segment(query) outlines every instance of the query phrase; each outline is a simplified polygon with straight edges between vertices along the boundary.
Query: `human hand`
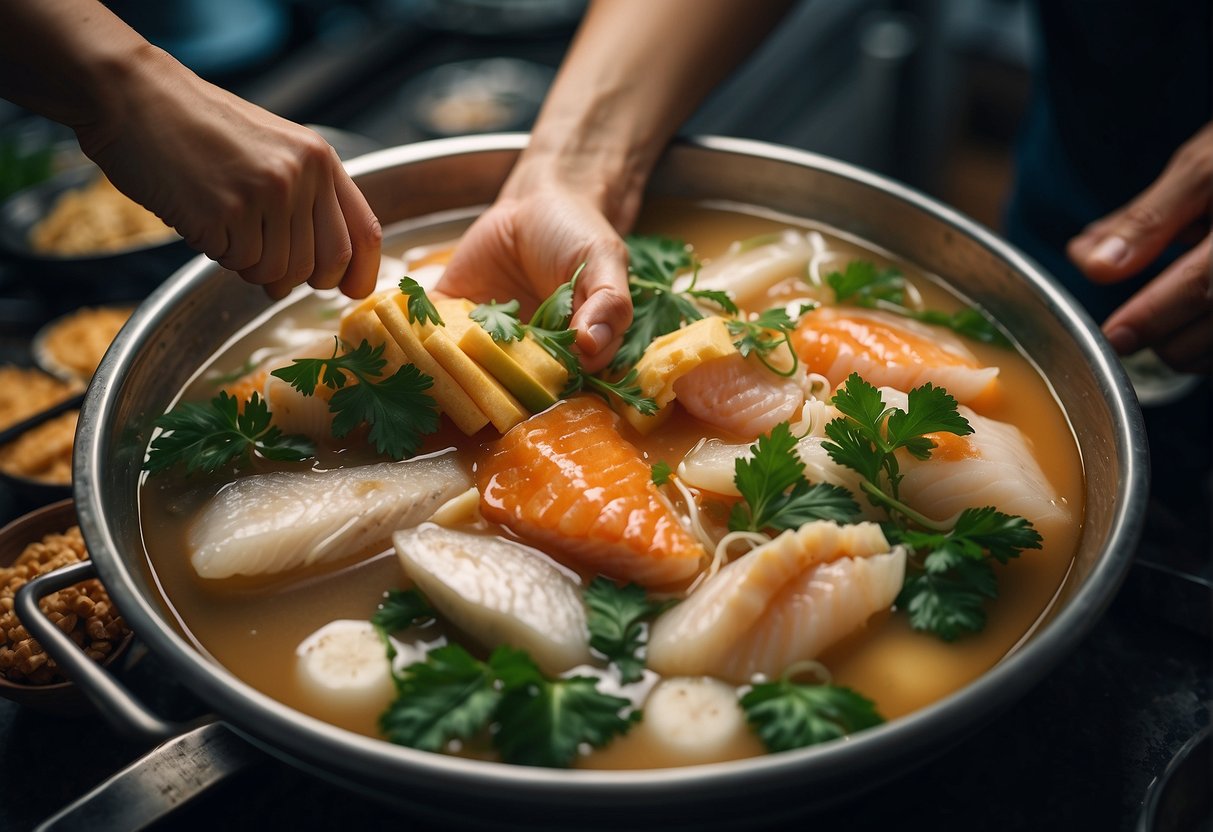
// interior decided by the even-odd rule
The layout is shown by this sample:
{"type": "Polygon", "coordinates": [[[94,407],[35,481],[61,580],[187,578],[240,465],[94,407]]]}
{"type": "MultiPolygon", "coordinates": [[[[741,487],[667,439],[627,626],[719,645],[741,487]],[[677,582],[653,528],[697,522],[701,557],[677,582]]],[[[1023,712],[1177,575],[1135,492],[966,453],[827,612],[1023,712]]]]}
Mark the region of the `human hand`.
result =
{"type": "Polygon", "coordinates": [[[304,281],[317,288],[337,288],[352,297],[364,297],[374,289],[380,260],[381,228],[364,197],[346,173],[333,149],[313,131],[278,117],[198,78],[164,53],[148,47],[146,58],[114,92],[102,118],[76,127],[81,147],[123,192],[154,212],[195,248],[278,299],[304,281]]]}
{"type": "Polygon", "coordinates": [[[482,301],[519,299],[524,320],[559,285],[569,279],[584,261],[585,267],[577,281],[571,327],[577,330],[577,344],[585,368],[592,373],[604,367],[614,355],[631,320],[632,310],[627,281],[627,252],[624,242],[590,195],[564,184],[534,176],[522,168],[510,179],[496,202],[468,229],[436,287],[442,293],[482,301]]]}
{"type": "Polygon", "coordinates": [[[1131,278],[1152,262],[1170,243],[1188,240],[1194,232],[1204,237],[1109,316],[1101,328],[1117,353],[1128,354],[1149,346],[1176,371],[1207,372],[1213,367],[1213,286],[1211,280],[1213,241],[1207,226],[1213,201],[1213,123],[1208,124],[1177,151],[1159,178],[1125,207],[1091,224],[1068,244],[1068,255],[1093,282],[1112,283],[1131,278]]]}

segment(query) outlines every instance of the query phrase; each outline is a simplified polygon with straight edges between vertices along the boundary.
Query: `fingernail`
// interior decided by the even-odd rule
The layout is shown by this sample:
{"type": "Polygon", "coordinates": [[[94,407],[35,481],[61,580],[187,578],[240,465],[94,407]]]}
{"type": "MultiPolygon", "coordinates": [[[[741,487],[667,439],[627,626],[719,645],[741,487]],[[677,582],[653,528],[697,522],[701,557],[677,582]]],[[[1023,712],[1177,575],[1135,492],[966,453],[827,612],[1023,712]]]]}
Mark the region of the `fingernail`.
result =
{"type": "Polygon", "coordinates": [[[594,346],[594,353],[599,352],[609,344],[612,338],[612,333],[611,329],[607,324],[601,323],[597,323],[590,326],[587,333],[594,346]]]}
{"type": "Polygon", "coordinates": [[[1128,245],[1122,237],[1112,236],[1106,238],[1095,247],[1091,254],[1091,259],[1100,261],[1110,266],[1118,266],[1127,258],[1129,251],[1128,245]]]}
{"type": "Polygon", "coordinates": [[[1136,351],[1139,340],[1137,336],[1129,327],[1117,326],[1106,333],[1106,337],[1109,342],[1118,355],[1127,355],[1136,351]]]}

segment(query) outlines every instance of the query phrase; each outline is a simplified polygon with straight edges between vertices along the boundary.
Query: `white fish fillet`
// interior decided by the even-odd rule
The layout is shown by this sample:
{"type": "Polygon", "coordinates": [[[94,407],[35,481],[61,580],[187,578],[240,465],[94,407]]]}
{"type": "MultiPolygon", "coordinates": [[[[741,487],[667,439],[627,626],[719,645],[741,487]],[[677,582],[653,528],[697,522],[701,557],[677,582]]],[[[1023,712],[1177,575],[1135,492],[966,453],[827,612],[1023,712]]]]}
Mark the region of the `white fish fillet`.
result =
{"type": "Polygon", "coordinates": [[[471,478],[451,453],[440,456],[327,471],[277,472],[242,478],[222,489],[202,510],[188,528],[187,542],[192,564],[200,577],[211,579],[273,573],[361,554],[367,555],[386,549],[394,531],[416,524],[431,515],[438,506],[471,486],[471,478]]]}
{"type": "Polygon", "coordinates": [[[590,661],[586,612],[576,578],[541,552],[508,540],[458,532],[427,523],[416,528],[395,533],[393,541],[405,572],[443,616],[489,649],[504,643],[527,651],[545,673],[556,674],[590,661]]]}
{"type": "Polygon", "coordinates": [[[775,425],[793,418],[804,404],[804,393],[799,379],[781,377],[762,366],[759,362],[736,354],[704,363],[676,380],[673,385],[675,396],[685,410],[700,420],[724,429],[740,437],[751,440],[770,431],[775,425]]]}
{"type": "MultiPolygon", "coordinates": [[[[908,505],[935,520],[946,521],[966,508],[992,506],[1003,512],[1026,517],[1047,540],[1053,531],[1072,522],[1072,510],[1051,484],[1033,454],[1030,440],[1015,426],[984,417],[962,405],[957,409],[969,422],[975,432],[963,438],[970,448],[965,458],[919,460],[900,452],[898,458],[904,477],[900,484],[900,496],[908,505]]],[[[891,388],[880,388],[885,405],[906,409],[907,395],[891,388]]]]}
{"type": "MultiPolygon", "coordinates": [[[[823,238],[815,232],[804,233],[788,230],[770,243],[759,245],[742,252],[731,251],[705,265],[699,272],[695,281],[695,288],[727,291],[738,305],[744,308],[753,308],[773,285],[786,278],[805,275],[809,261],[824,244],[823,238]]],[[[687,278],[679,289],[690,283],[687,278]]]]}
{"type": "Polygon", "coordinates": [[[824,520],[787,532],[726,566],[682,603],[660,617],[653,625],[648,650],[648,665],[662,675],[711,675],[744,684],[755,672],[777,677],[789,664],[815,657],[821,650],[863,624],[872,614],[891,605],[904,578],[904,551],[891,549],[877,523],[840,526],[824,520]]]}

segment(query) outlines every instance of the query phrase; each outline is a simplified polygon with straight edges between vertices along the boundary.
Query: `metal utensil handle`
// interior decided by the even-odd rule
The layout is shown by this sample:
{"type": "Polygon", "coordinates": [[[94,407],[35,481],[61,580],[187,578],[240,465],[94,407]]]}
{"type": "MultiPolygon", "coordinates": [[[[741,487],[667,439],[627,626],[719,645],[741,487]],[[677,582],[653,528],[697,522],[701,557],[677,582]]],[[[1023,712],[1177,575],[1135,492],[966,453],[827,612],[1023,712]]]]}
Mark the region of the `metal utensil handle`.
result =
{"type": "Polygon", "coordinates": [[[211,722],[160,745],[109,778],[37,827],[35,832],[67,832],[84,829],[94,832],[124,831],[142,829],[230,776],[266,758],[264,754],[229,730],[223,723],[211,722]]]}
{"type": "Polygon", "coordinates": [[[37,577],[20,588],[15,595],[14,607],[20,621],[73,682],[79,686],[116,731],[126,738],[141,742],[160,742],[189,730],[193,726],[163,720],[143,705],[119,682],[97,663],[85,655],[68,636],[41,613],[38,603],[42,597],[98,576],[93,561],[84,561],[37,577]]]}

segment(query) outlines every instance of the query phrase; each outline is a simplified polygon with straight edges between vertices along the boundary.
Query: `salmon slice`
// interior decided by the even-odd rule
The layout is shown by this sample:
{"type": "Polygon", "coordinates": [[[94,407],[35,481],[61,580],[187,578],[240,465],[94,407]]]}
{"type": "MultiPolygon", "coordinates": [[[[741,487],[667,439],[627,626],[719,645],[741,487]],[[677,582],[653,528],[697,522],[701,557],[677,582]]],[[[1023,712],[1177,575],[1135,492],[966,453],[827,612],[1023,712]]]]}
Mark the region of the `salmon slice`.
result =
{"type": "Polygon", "coordinates": [[[673,383],[674,395],[686,411],[700,420],[724,429],[743,439],[752,440],[768,432],[776,425],[794,417],[804,402],[804,394],[798,379],[781,377],[764,367],[755,359],[743,358],[740,353],[703,363],[673,383]]]}
{"type": "Polygon", "coordinates": [[[959,338],[947,330],[877,310],[823,307],[806,315],[792,336],[794,347],[809,371],[821,373],[836,387],[855,371],[871,384],[908,390],[927,382],[943,387],[961,403],[970,403],[994,391],[997,383],[998,367],[984,367],[959,338]]]}
{"type": "Polygon", "coordinates": [[[864,625],[871,615],[889,607],[903,584],[905,549],[890,547],[878,523],[841,525],[819,520],[783,534],[729,564],[676,607],[661,616],[652,627],[648,651],[648,665],[662,675],[710,675],[738,683],[748,683],[756,673],[778,678],[791,663],[816,657],[821,651],[864,625]]]}
{"type": "Polygon", "coordinates": [[[588,397],[563,402],[515,427],[489,447],[487,456],[477,465],[475,477],[481,492],[481,515],[504,526],[573,567],[646,586],[663,586],[684,582],[699,572],[706,552],[684,528],[674,510],[652,482],[650,469],[635,447],[622,438],[616,428],[618,417],[603,403],[588,397]]]}

